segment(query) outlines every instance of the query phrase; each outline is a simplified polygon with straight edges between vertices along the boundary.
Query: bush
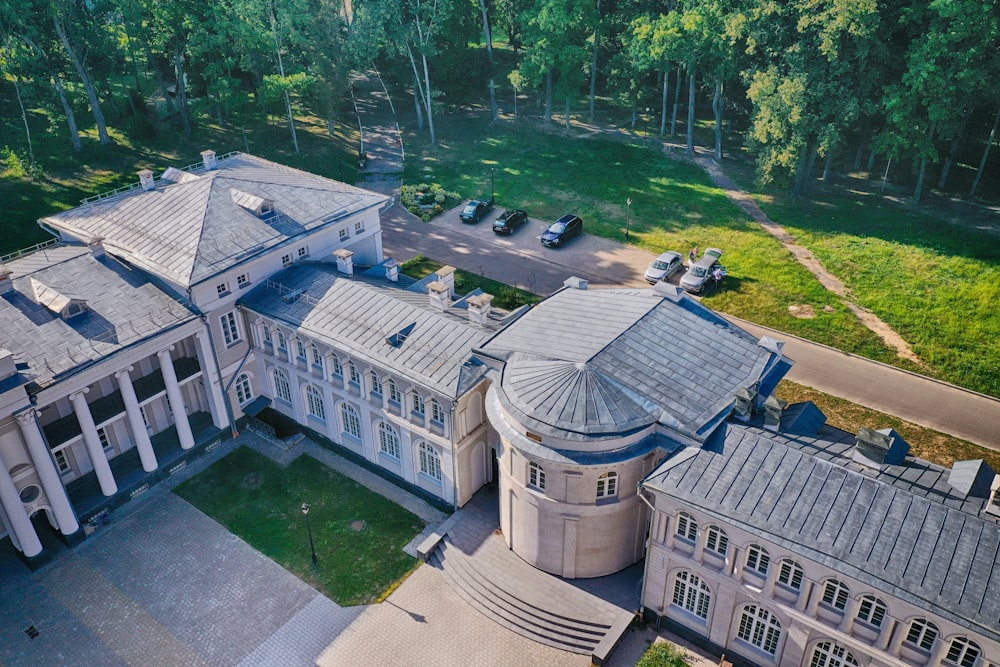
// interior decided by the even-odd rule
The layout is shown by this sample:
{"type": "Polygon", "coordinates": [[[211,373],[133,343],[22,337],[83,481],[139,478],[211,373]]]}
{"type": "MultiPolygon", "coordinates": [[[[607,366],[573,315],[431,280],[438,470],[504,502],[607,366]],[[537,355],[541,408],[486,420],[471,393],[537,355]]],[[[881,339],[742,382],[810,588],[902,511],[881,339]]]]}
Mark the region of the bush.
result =
{"type": "Polygon", "coordinates": [[[689,667],[690,664],[687,657],[687,653],[682,649],[668,642],[659,642],[651,645],[636,665],[636,667],[689,667]]]}

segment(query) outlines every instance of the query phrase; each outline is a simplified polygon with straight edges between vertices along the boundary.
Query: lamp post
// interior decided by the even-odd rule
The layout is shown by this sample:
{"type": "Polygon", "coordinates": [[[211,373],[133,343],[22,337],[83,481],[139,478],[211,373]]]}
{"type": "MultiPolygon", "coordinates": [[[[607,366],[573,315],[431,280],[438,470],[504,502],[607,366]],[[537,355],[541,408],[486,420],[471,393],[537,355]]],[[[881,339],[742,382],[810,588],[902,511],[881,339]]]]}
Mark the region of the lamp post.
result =
{"type": "Polygon", "coordinates": [[[311,525],[308,518],[310,509],[310,503],[302,503],[301,510],[305,517],[311,552],[311,558],[314,566],[318,564],[318,560],[314,544],[313,536],[311,530],[311,525]]]}
{"type": "Polygon", "coordinates": [[[630,209],[632,202],[631,198],[627,198],[626,207],[625,235],[626,242],[629,242],[629,221],[630,209]]]}
{"type": "Polygon", "coordinates": [[[491,195],[490,206],[495,205],[495,187],[494,183],[495,183],[494,177],[495,173],[495,168],[491,167],[491,195]]]}

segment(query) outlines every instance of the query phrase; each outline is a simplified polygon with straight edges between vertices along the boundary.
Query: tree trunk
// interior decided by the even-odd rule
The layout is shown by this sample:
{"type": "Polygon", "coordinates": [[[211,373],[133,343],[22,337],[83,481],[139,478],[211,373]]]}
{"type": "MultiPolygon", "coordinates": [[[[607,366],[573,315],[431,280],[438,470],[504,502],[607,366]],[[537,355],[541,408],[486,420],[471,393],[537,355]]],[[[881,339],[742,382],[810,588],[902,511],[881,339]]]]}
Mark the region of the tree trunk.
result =
{"type": "Polygon", "coordinates": [[[824,168],[821,180],[825,182],[829,181],[831,167],[833,154],[833,150],[828,150],[828,151],[825,157],[824,168]]]}
{"type": "Polygon", "coordinates": [[[415,105],[415,109],[417,118],[418,131],[422,133],[424,129],[424,120],[421,101],[420,102],[419,84],[419,80],[414,86],[413,93],[413,97],[415,105]]]}
{"type": "Polygon", "coordinates": [[[951,166],[956,158],[963,140],[969,118],[971,114],[970,110],[966,110],[963,116],[961,123],[954,136],[948,153],[943,163],[941,172],[937,184],[937,189],[944,189],[947,181],[951,166]]]}
{"type": "Polygon", "coordinates": [[[631,129],[634,134],[636,130],[637,120],[637,97],[638,99],[637,91],[633,88],[632,94],[631,113],[631,129]]]}
{"type": "Polygon", "coordinates": [[[661,113],[660,136],[663,137],[666,131],[669,83],[669,69],[664,69],[662,72],[663,86],[661,102],[661,113]]]}
{"type": "Polygon", "coordinates": [[[570,128],[570,107],[571,103],[570,96],[567,94],[565,101],[565,129],[568,135],[570,128]]]}
{"type": "Polygon", "coordinates": [[[107,126],[95,88],[87,71],[70,44],[64,28],[59,18],[55,15],[53,21],[56,32],[83,84],[89,100],[95,120],[101,145],[108,145],[113,143],[107,131],[107,126]]]}
{"type": "Polygon", "coordinates": [[[689,93],[687,123],[687,138],[686,155],[690,157],[694,157],[694,137],[695,97],[695,70],[693,66],[689,69],[688,75],[689,79],[689,93]]]}
{"type": "Polygon", "coordinates": [[[807,143],[802,154],[800,155],[792,190],[791,195],[795,198],[803,196],[806,191],[809,178],[814,164],[817,147],[817,141],[812,141],[807,143]]]}
{"type": "Polygon", "coordinates": [[[682,68],[680,64],[678,64],[676,72],[676,81],[673,105],[672,111],[671,130],[670,137],[676,137],[676,128],[679,109],[679,99],[681,88],[682,72],[682,68]]]}
{"type": "MultiPolygon", "coordinates": [[[[919,203],[921,199],[924,181],[926,174],[927,156],[925,155],[921,157],[916,185],[914,191],[913,198],[916,203],[919,203]]],[[[931,123],[927,131],[928,141],[932,146],[935,132],[935,123],[931,123]]]]}
{"type": "Polygon", "coordinates": [[[74,113],[65,91],[64,87],[58,73],[48,67],[48,62],[44,52],[36,44],[28,35],[22,35],[23,39],[32,49],[39,61],[44,64],[50,75],[50,80],[56,92],[58,98],[66,116],[72,145],[74,152],[81,152],[83,149],[74,113]]]}
{"type": "Polygon", "coordinates": [[[975,197],[983,173],[1000,123],[1000,108],[998,110],[982,156],[977,172],[970,190],[970,197],[975,197]]]}
{"type": "Polygon", "coordinates": [[[299,154],[299,145],[297,140],[297,136],[288,89],[284,82],[285,76],[281,51],[280,42],[277,30],[277,18],[272,12],[271,17],[271,25],[276,47],[276,52],[279,69],[279,74],[283,80],[284,96],[289,129],[293,142],[295,153],[299,154]]]}
{"type": "Polygon", "coordinates": [[[723,91],[723,82],[721,77],[716,79],[715,92],[712,105],[715,118],[715,149],[714,158],[716,162],[721,162],[722,158],[722,116],[724,104],[723,91]]]}
{"type": "Polygon", "coordinates": [[[426,55],[421,53],[424,75],[426,95],[425,99],[426,103],[427,118],[431,144],[436,146],[436,137],[432,109],[431,88],[429,78],[429,70],[426,55]]]}
{"type": "Polygon", "coordinates": [[[597,71],[599,40],[599,36],[601,0],[597,0],[596,5],[596,11],[597,21],[593,35],[594,42],[591,66],[592,66],[591,75],[589,97],[589,122],[594,123],[597,71]]]}
{"type": "Polygon", "coordinates": [[[852,171],[856,172],[860,169],[863,153],[865,147],[865,143],[860,142],[857,147],[854,159],[852,163],[852,171]]]}
{"type": "Polygon", "coordinates": [[[176,86],[177,96],[183,127],[185,137],[190,138],[192,134],[192,128],[186,94],[186,78],[184,70],[183,57],[179,44],[175,44],[174,51],[174,67],[176,79],[176,86]]]}
{"type": "Polygon", "coordinates": [[[553,94],[553,68],[549,67],[546,71],[545,80],[545,99],[544,122],[546,126],[551,126],[553,94]]]}
{"type": "Polygon", "coordinates": [[[493,56],[491,27],[489,21],[485,0],[479,0],[479,4],[482,16],[485,40],[490,70],[489,81],[490,98],[493,121],[495,122],[499,120],[499,115],[496,97],[494,75],[495,66],[493,56]]]}
{"type": "Polygon", "coordinates": [[[34,165],[35,160],[33,150],[33,144],[28,120],[25,107],[23,101],[20,91],[20,87],[16,78],[14,78],[13,81],[17,99],[21,113],[25,131],[30,160],[31,164],[34,165]]]}
{"type": "Polygon", "coordinates": [[[868,162],[867,163],[866,170],[870,177],[871,171],[873,171],[876,158],[876,153],[873,149],[869,154],[868,162]]]}

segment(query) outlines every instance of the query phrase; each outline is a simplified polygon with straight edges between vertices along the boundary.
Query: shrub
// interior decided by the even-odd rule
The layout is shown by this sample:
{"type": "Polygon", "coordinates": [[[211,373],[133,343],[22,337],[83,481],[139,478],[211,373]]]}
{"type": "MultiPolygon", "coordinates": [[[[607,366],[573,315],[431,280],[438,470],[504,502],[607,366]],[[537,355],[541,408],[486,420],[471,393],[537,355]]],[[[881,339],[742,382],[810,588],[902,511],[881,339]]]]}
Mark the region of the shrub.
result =
{"type": "Polygon", "coordinates": [[[668,642],[659,642],[650,646],[636,665],[636,667],[689,667],[689,663],[686,652],[682,649],[668,642]]]}
{"type": "Polygon", "coordinates": [[[421,216],[421,218],[424,222],[428,222],[430,221],[432,216],[428,213],[426,213],[421,216]]]}
{"type": "Polygon", "coordinates": [[[439,204],[443,204],[447,198],[443,192],[438,192],[433,198],[435,203],[439,204]]]}

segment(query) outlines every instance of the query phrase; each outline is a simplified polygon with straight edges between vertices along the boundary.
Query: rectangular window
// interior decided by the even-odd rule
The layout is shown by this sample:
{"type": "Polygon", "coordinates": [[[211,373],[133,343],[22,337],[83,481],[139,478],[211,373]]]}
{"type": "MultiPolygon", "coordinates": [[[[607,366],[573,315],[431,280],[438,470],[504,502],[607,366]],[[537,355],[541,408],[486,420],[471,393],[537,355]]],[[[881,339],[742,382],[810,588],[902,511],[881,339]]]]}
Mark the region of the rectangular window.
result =
{"type": "Polygon", "coordinates": [[[262,330],[263,332],[263,338],[265,343],[269,345],[273,345],[271,332],[269,327],[265,325],[262,330]]]}
{"type": "Polygon", "coordinates": [[[230,293],[228,282],[224,282],[217,285],[217,294],[220,299],[230,293]]]}
{"type": "Polygon", "coordinates": [[[148,414],[147,410],[147,406],[140,406],[140,414],[142,418],[144,424],[148,431],[151,427],[151,423],[148,414]]]}
{"type": "Polygon", "coordinates": [[[444,411],[440,403],[439,404],[436,400],[432,400],[431,405],[431,417],[432,421],[443,423],[444,421],[444,411]]]}
{"type": "Polygon", "coordinates": [[[343,228],[339,230],[339,239],[340,241],[344,241],[348,239],[350,235],[348,230],[347,228],[343,228]]]}
{"type": "Polygon", "coordinates": [[[323,367],[323,361],[322,356],[319,349],[316,345],[312,345],[311,348],[312,364],[321,370],[323,367]]]}
{"type": "Polygon", "coordinates": [[[109,453],[113,451],[113,449],[106,431],[104,428],[98,428],[97,432],[101,446],[104,451],[109,453]]]}
{"type": "Polygon", "coordinates": [[[364,231],[364,222],[362,221],[357,221],[359,222],[355,222],[355,235],[364,231]]]}
{"type": "Polygon", "coordinates": [[[304,344],[301,339],[296,338],[296,349],[298,357],[304,362],[306,361],[306,349],[304,344]]]}
{"type": "Polygon", "coordinates": [[[422,416],[425,414],[425,407],[424,400],[420,394],[415,391],[412,394],[412,409],[413,413],[422,416]]]}
{"type": "Polygon", "coordinates": [[[231,311],[223,315],[220,319],[223,336],[225,343],[227,347],[231,346],[240,341],[240,337],[235,314],[235,311],[231,311]]]}
{"type": "Polygon", "coordinates": [[[65,450],[59,450],[54,452],[54,457],[57,468],[60,474],[64,474],[73,471],[68,461],[65,450]]]}
{"type": "Polygon", "coordinates": [[[292,255],[290,254],[286,254],[282,256],[282,267],[286,267],[292,264],[292,255]]]}
{"type": "Polygon", "coordinates": [[[299,260],[308,257],[309,253],[308,246],[305,246],[298,248],[297,253],[299,260]]]}
{"type": "Polygon", "coordinates": [[[277,331],[278,344],[278,348],[283,351],[287,351],[287,341],[284,335],[281,331],[277,331]]]}
{"type": "Polygon", "coordinates": [[[250,281],[250,277],[248,273],[243,273],[245,274],[240,274],[237,278],[237,283],[238,289],[242,289],[247,287],[251,284],[250,281]]]}

